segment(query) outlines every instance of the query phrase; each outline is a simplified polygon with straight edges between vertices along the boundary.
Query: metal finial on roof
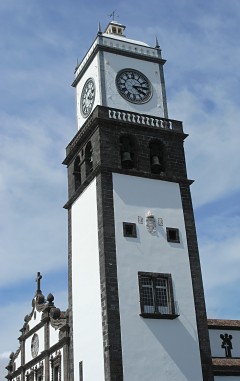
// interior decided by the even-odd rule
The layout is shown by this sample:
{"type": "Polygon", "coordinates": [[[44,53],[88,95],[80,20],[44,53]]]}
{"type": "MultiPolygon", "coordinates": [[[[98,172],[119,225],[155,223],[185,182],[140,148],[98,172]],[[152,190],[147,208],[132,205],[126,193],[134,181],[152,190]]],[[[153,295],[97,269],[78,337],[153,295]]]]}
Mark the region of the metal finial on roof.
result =
{"type": "Polygon", "coordinates": [[[119,15],[116,15],[116,10],[114,11],[109,15],[108,16],[112,18],[112,21],[116,20],[116,18],[119,18],[119,15]]]}
{"type": "Polygon", "coordinates": [[[98,34],[102,34],[101,25],[99,21],[98,26],[98,34]]]}
{"type": "Polygon", "coordinates": [[[79,61],[77,57],[77,62],[74,72],[75,74],[79,66],[79,61]]]}
{"type": "Polygon", "coordinates": [[[156,43],[155,47],[156,49],[160,49],[160,47],[157,36],[156,37],[156,43]]]}

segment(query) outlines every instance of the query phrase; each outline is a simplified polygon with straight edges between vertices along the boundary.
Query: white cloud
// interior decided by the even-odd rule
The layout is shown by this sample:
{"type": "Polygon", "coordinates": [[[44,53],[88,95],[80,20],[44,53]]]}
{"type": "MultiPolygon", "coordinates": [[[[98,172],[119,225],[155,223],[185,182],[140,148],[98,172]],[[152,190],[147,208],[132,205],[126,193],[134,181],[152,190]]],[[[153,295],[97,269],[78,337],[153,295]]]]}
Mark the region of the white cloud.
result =
{"type": "Polygon", "coordinates": [[[57,132],[52,128],[55,124],[66,125],[67,120],[56,114],[49,121],[46,113],[45,126],[35,120],[27,120],[1,114],[0,119],[2,130],[6,134],[2,136],[1,145],[1,175],[0,179],[1,211],[0,232],[1,240],[0,257],[1,255],[0,284],[5,286],[36,273],[40,268],[41,272],[66,265],[67,239],[67,212],[62,209],[67,197],[66,183],[67,179],[66,169],[60,165],[63,157],[65,141],[63,139],[63,133],[60,128],[57,132]],[[11,271],[11,277],[8,276],[11,271]]]}
{"type": "Polygon", "coordinates": [[[224,211],[218,215],[210,216],[202,222],[201,230],[200,249],[203,277],[205,292],[208,313],[208,317],[237,319],[240,315],[240,296],[238,291],[240,282],[240,275],[239,271],[240,265],[240,258],[239,254],[240,248],[239,225],[240,221],[240,216],[232,213],[234,206],[227,212],[224,211]]]}
{"type": "Polygon", "coordinates": [[[186,157],[189,176],[197,179],[196,184],[193,185],[194,205],[199,206],[207,203],[222,197],[228,193],[232,193],[240,189],[240,177],[235,175],[239,172],[240,163],[237,159],[239,153],[238,142],[240,138],[240,132],[237,121],[240,116],[239,108],[227,98],[227,94],[219,94],[219,91],[213,91],[209,99],[213,99],[216,105],[216,110],[213,112],[205,110],[201,101],[202,92],[198,97],[186,89],[176,95],[176,96],[171,102],[171,107],[174,113],[178,114],[183,116],[185,132],[190,133],[190,137],[186,141],[186,157]],[[220,109],[224,106],[224,112],[220,109]]]}
{"type": "Polygon", "coordinates": [[[9,356],[11,352],[2,352],[4,353],[0,353],[0,359],[9,359],[9,356]]]}

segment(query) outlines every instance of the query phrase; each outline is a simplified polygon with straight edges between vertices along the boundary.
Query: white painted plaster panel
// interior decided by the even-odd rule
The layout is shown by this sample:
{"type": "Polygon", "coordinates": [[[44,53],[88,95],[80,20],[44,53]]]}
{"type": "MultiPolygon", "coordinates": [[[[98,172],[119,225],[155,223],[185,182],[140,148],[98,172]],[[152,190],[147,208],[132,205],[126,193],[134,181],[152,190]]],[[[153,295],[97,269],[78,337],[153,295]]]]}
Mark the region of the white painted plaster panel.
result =
{"type": "Polygon", "coordinates": [[[34,311],[31,319],[28,324],[29,326],[29,330],[30,330],[35,327],[35,326],[41,322],[41,320],[42,312],[38,312],[34,306],[34,311]]]}
{"type": "Polygon", "coordinates": [[[117,174],[113,174],[114,204],[116,243],[121,329],[124,375],[124,381],[185,381],[189,380],[200,381],[202,377],[197,330],[191,278],[183,212],[180,193],[178,184],[117,174]],[[170,273],[172,276],[175,300],[179,303],[180,316],[173,320],[145,319],[139,316],[140,311],[138,277],[138,271],[162,273],[170,273]],[[145,224],[138,224],[138,215],[144,218],[149,209],[157,219],[162,217],[164,226],[157,226],[157,235],[152,235],[147,230],[145,224]],[[129,238],[123,237],[122,221],[137,223],[137,238],[129,238]],[[179,228],[181,244],[166,242],[166,227],[179,228]]]}
{"type": "Polygon", "coordinates": [[[101,296],[100,291],[99,258],[98,237],[97,211],[96,194],[96,180],[94,180],[75,202],[72,207],[72,278],[73,300],[73,331],[74,339],[73,343],[74,351],[74,370],[75,380],[79,379],[78,371],[79,369],[79,362],[83,361],[84,380],[89,381],[95,380],[104,381],[103,345],[102,340],[101,296]]]}
{"type": "Polygon", "coordinates": [[[57,343],[59,340],[59,329],[57,329],[53,328],[50,324],[49,326],[50,342],[50,347],[57,343]]]}
{"type": "Polygon", "coordinates": [[[15,369],[18,369],[21,365],[21,350],[18,355],[15,359],[14,362],[15,360],[15,369]]]}
{"type": "MultiPolygon", "coordinates": [[[[31,342],[33,335],[26,339],[25,346],[25,363],[29,362],[33,358],[31,352],[31,342]]],[[[38,354],[39,354],[45,349],[44,346],[44,327],[41,327],[38,331],[34,332],[38,335],[39,341],[39,349],[38,354]]]]}
{"type": "Polygon", "coordinates": [[[232,335],[232,357],[240,357],[240,330],[218,329],[209,329],[210,344],[211,346],[212,357],[225,357],[225,349],[221,347],[222,343],[222,339],[220,337],[221,334],[225,335],[227,333],[228,335],[232,335]]]}
{"type": "Polygon", "coordinates": [[[106,90],[107,106],[124,110],[161,117],[164,117],[163,109],[162,88],[160,80],[159,68],[159,64],[134,58],[117,55],[112,53],[104,52],[104,62],[105,72],[106,90]],[[148,102],[140,105],[131,103],[120,96],[115,83],[116,76],[119,71],[126,68],[130,68],[138,70],[148,77],[153,87],[153,96],[148,102]]]}
{"type": "Polygon", "coordinates": [[[98,56],[97,54],[82,77],[78,83],[76,87],[76,97],[77,117],[77,121],[78,131],[86,121],[87,118],[84,118],[81,113],[80,108],[80,102],[82,90],[85,83],[89,78],[93,78],[95,83],[96,91],[95,99],[94,104],[92,110],[97,106],[95,105],[100,105],[100,95],[99,82],[100,84],[99,75],[99,71],[98,56]]]}
{"type": "Polygon", "coordinates": [[[240,381],[240,376],[215,376],[214,379],[214,381],[240,381]]]}

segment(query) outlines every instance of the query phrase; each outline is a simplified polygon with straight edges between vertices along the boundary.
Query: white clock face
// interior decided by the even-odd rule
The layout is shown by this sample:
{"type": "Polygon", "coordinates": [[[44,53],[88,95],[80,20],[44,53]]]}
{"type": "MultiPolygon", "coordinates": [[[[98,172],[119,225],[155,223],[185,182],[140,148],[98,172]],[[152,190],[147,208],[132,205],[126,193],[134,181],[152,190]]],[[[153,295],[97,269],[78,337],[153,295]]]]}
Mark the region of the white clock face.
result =
{"type": "Polygon", "coordinates": [[[37,334],[34,334],[32,338],[31,345],[31,349],[32,357],[34,358],[38,355],[39,347],[39,339],[37,334]]]}
{"type": "Polygon", "coordinates": [[[116,85],[120,95],[131,103],[140,104],[148,102],[152,96],[152,87],[150,82],[146,76],[142,73],[134,69],[124,69],[119,71],[116,77],[116,85]]]}
{"type": "Polygon", "coordinates": [[[80,108],[82,116],[85,118],[91,113],[93,106],[95,98],[95,84],[93,79],[91,78],[89,78],[84,85],[81,95],[80,104],[80,108]]]}

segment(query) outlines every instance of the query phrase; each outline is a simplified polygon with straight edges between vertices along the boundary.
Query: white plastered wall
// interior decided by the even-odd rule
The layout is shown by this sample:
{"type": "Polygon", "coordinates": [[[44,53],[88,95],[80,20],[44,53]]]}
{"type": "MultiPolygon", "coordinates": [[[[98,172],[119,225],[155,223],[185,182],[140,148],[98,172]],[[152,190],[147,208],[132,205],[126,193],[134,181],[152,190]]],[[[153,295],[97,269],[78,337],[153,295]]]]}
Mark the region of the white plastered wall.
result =
{"type": "Polygon", "coordinates": [[[89,381],[95,380],[104,381],[104,368],[103,355],[102,332],[101,303],[99,266],[98,232],[97,215],[96,190],[96,180],[94,180],[85,190],[72,206],[72,281],[73,303],[73,327],[74,369],[74,379],[79,380],[79,362],[83,361],[83,368],[84,380],[89,381]]]}
{"type": "Polygon", "coordinates": [[[194,303],[183,213],[180,192],[178,184],[117,174],[113,174],[114,204],[116,244],[119,294],[122,345],[124,376],[124,381],[187,381],[191,380],[198,381],[202,380],[201,366],[194,303]],[[170,273],[172,276],[175,300],[179,303],[180,316],[175,320],[146,319],[139,316],[140,311],[138,277],[138,271],[162,273],[170,273]],[[164,226],[157,226],[157,234],[153,235],[148,232],[144,223],[138,225],[138,216],[144,218],[149,209],[157,219],[162,217],[164,226]],[[137,238],[127,238],[123,236],[122,222],[132,222],[137,224],[137,238]],[[165,231],[166,227],[179,228],[181,244],[167,242],[165,231]]]}
{"type": "MultiPolygon", "coordinates": [[[[30,336],[30,337],[26,339],[25,346],[25,363],[29,362],[33,358],[31,352],[31,343],[33,335],[30,336]]],[[[45,349],[44,346],[44,327],[41,327],[38,331],[34,332],[38,335],[39,341],[39,349],[38,354],[39,354],[45,349]]]]}
{"type": "Polygon", "coordinates": [[[18,355],[15,359],[14,362],[15,360],[15,369],[18,369],[21,365],[21,349],[18,355]]]}
{"type": "Polygon", "coordinates": [[[162,90],[159,71],[159,64],[134,58],[118,55],[112,53],[104,52],[105,82],[106,80],[106,92],[107,106],[120,109],[144,114],[148,114],[159,117],[163,117],[164,114],[163,107],[162,90]],[[122,97],[119,93],[116,86],[115,81],[116,76],[119,71],[126,68],[130,68],[135,69],[143,73],[150,81],[153,87],[153,96],[148,102],[140,105],[129,102],[122,97]]]}
{"type": "Polygon", "coordinates": [[[31,319],[28,323],[29,327],[29,331],[30,330],[35,327],[35,326],[41,322],[42,312],[37,311],[36,307],[34,307],[33,315],[32,315],[31,319]]]}
{"type": "Polygon", "coordinates": [[[57,343],[58,343],[59,339],[59,329],[57,329],[53,328],[49,323],[49,327],[50,343],[50,347],[57,343]]]}

